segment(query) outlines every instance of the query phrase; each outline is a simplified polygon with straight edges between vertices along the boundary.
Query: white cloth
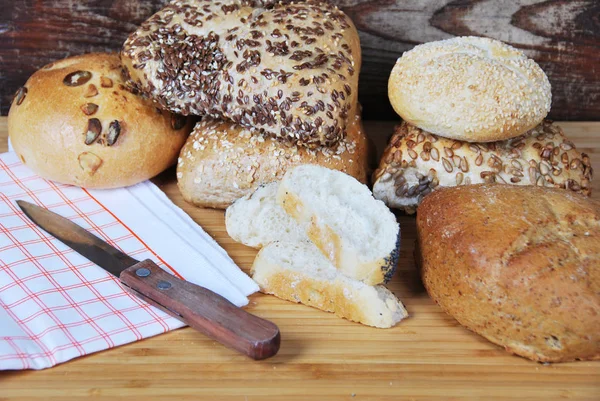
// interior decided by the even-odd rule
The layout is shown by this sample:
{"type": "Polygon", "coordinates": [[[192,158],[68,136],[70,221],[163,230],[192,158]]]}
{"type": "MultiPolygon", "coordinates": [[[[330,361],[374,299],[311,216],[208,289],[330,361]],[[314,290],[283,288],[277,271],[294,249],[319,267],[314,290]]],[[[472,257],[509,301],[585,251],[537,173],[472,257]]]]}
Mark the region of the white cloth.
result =
{"type": "Polygon", "coordinates": [[[0,154],[0,369],[43,369],[83,355],[114,347],[181,327],[182,323],[124,291],[116,278],[72,250],[39,228],[22,213],[15,201],[20,199],[40,205],[73,221],[138,260],[150,258],[165,270],[220,294],[236,305],[243,306],[248,303],[247,296],[258,291],[258,287],[211,237],[183,211],[172,203],[155,185],[148,181],[129,187],[110,190],[89,190],[60,184],[42,179],[21,163],[13,152],[0,154]]]}

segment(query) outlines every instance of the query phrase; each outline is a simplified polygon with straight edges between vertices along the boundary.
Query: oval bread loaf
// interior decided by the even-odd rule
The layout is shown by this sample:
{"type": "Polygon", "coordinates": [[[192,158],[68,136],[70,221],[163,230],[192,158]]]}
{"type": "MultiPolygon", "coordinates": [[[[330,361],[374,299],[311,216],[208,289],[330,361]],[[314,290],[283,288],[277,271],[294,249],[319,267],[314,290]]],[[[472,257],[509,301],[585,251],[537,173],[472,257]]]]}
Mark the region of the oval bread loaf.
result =
{"type": "Polygon", "coordinates": [[[524,55],[521,51],[499,41],[481,37],[457,37],[450,39],[426,43],[415,47],[398,59],[392,70],[388,83],[388,96],[393,107],[403,120],[431,133],[453,139],[475,142],[487,142],[507,139],[518,136],[538,125],[547,116],[551,106],[551,88],[548,78],[538,64],[524,55]]]}
{"type": "Polygon", "coordinates": [[[57,61],[35,72],[18,92],[10,108],[8,119],[8,130],[11,142],[21,161],[42,177],[59,182],[89,188],[111,188],[132,185],[153,177],[174,164],[181,149],[192,128],[191,118],[179,116],[156,108],[151,102],[125,88],[118,54],[93,53],[57,61]]]}
{"type": "Polygon", "coordinates": [[[553,362],[600,359],[600,202],[562,189],[491,184],[474,185],[440,189],[425,197],[417,213],[418,264],[421,268],[423,282],[429,294],[442,309],[464,326],[513,353],[536,361],[553,362]]]}
{"type": "Polygon", "coordinates": [[[368,157],[369,149],[367,138],[363,132],[360,118],[357,114],[348,128],[348,136],[333,148],[320,147],[315,149],[292,145],[232,123],[205,118],[197,124],[181,152],[177,169],[177,180],[179,188],[185,200],[197,206],[205,207],[226,208],[237,199],[249,194],[261,185],[275,181],[279,181],[290,168],[303,164],[317,164],[345,172],[363,183],[367,182],[368,157]]]}
{"type": "Polygon", "coordinates": [[[315,165],[302,165],[287,172],[279,184],[276,196],[278,204],[303,228],[311,242],[345,275],[370,285],[389,281],[394,273],[398,261],[400,244],[400,228],[395,216],[381,201],[374,199],[368,187],[347,174],[315,165]]]}
{"type": "Polygon", "coordinates": [[[166,109],[186,115],[194,114],[228,120],[247,127],[255,127],[295,143],[312,147],[321,145],[332,146],[345,137],[347,120],[355,114],[358,80],[361,62],[359,38],[352,21],[336,7],[326,2],[309,0],[304,2],[274,1],[218,1],[183,0],[172,2],[141,25],[125,42],[122,51],[122,60],[130,76],[130,82],[166,109]]]}
{"type": "Polygon", "coordinates": [[[413,213],[425,195],[439,188],[454,186],[493,182],[516,185],[532,185],[562,188],[585,195],[590,195],[593,170],[588,155],[577,150],[572,142],[566,138],[561,128],[549,121],[545,121],[524,135],[508,140],[489,143],[471,143],[444,138],[427,132],[405,122],[398,126],[382,156],[379,167],[373,174],[373,195],[391,207],[413,213]]]}

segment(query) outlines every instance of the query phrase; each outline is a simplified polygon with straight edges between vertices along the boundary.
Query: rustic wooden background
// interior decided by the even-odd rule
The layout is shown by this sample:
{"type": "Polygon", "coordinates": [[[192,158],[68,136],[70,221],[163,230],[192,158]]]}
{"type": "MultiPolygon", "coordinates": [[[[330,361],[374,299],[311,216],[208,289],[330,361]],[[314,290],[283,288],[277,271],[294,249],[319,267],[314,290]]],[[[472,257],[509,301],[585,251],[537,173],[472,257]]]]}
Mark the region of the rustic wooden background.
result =
{"type": "MultiPolygon", "coordinates": [[[[365,119],[397,119],[387,100],[387,79],[395,60],[405,51],[420,43],[463,35],[481,35],[503,40],[523,50],[540,64],[551,80],[553,91],[553,104],[551,118],[558,120],[600,120],[600,0],[423,0],[335,0],[351,17],[360,31],[364,58],[359,91],[365,119]]],[[[117,50],[126,37],[138,24],[160,8],[167,0],[2,0],[0,12],[0,107],[2,115],[7,115],[13,93],[34,71],[53,60],[85,52],[117,50]]]]}

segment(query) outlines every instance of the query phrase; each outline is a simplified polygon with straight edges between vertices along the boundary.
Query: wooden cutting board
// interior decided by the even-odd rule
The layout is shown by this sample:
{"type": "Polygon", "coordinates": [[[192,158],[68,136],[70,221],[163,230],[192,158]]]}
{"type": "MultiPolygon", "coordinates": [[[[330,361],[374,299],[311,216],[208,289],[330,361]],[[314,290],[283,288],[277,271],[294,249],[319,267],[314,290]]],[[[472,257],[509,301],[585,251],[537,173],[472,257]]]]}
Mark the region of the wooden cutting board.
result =
{"type": "MultiPolygon", "coordinates": [[[[255,362],[233,352],[187,328],[88,356],[42,371],[0,372],[0,400],[68,400],[86,397],[110,400],[164,400],[173,398],[180,401],[201,399],[244,400],[284,399],[289,400],[382,400],[395,399],[418,400],[540,400],[559,399],[600,400],[600,361],[544,365],[513,356],[460,326],[433,303],[424,290],[416,273],[412,255],[415,236],[415,217],[398,215],[402,230],[402,248],[398,271],[388,287],[404,302],[411,316],[394,328],[382,330],[363,326],[308,307],[261,294],[252,295],[247,310],[271,320],[281,328],[282,340],[280,352],[271,359],[255,362]]],[[[154,180],[174,202],[180,206],[225,248],[242,269],[248,272],[256,252],[231,240],[225,231],[223,211],[196,208],[182,201],[175,182],[174,170],[170,169],[154,180]]],[[[600,171],[600,123],[562,123],[564,129],[580,150],[590,154],[595,171],[600,171]]],[[[380,154],[395,122],[366,122],[365,127],[380,154]]],[[[0,118],[0,151],[7,151],[7,133],[6,118],[0,118]]],[[[593,182],[594,198],[600,197],[600,179],[593,182]]]]}

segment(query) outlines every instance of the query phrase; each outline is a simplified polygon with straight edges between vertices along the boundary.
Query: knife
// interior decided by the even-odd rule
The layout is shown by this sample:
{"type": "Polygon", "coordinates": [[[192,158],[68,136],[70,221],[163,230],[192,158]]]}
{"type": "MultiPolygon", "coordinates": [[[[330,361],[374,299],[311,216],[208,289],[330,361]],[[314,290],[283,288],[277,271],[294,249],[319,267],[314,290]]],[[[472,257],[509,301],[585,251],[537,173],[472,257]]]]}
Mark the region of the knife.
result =
{"type": "Polygon", "coordinates": [[[44,230],[78,253],[118,278],[124,289],[183,322],[202,333],[228,347],[244,354],[255,360],[265,359],[276,354],[280,346],[280,331],[274,323],[253,315],[238,307],[223,297],[205,288],[180,279],[166,272],[149,259],[139,261],[125,254],[69,220],[44,208],[19,199],[17,204],[28,218],[44,230]]]}

